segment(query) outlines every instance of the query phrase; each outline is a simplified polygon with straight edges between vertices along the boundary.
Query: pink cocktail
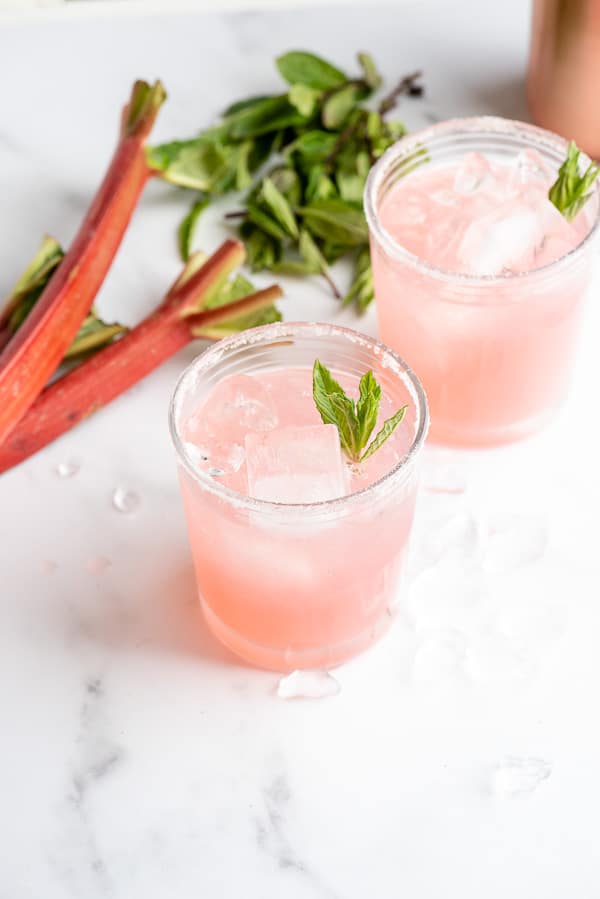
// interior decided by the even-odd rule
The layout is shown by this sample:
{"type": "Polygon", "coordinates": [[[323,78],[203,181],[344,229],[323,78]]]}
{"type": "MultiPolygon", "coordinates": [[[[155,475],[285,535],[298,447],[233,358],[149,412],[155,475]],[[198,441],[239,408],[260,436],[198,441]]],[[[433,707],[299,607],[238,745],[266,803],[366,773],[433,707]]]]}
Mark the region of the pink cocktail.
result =
{"type": "Polygon", "coordinates": [[[583,307],[592,276],[600,209],[600,188],[595,184],[592,197],[572,223],[567,222],[548,199],[548,191],[567,152],[565,140],[530,125],[490,117],[446,122],[402,139],[381,158],[370,174],[364,199],[370,230],[376,301],[381,337],[416,368],[426,390],[431,412],[431,440],[455,446],[486,446],[512,441],[537,431],[553,415],[566,395],[583,307]]]}
{"type": "Polygon", "coordinates": [[[427,404],[418,380],[397,355],[372,339],[336,326],[304,323],[272,325],[252,330],[218,343],[192,363],[178,383],[171,406],[171,430],[178,457],[181,484],[200,598],[209,627],[225,645],[252,664],[277,670],[332,666],[370,646],[392,621],[405,566],[415,500],[417,458],[427,430],[427,404]],[[312,399],[312,367],[316,358],[329,368],[349,395],[357,395],[359,378],[371,369],[383,390],[377,427],[401,406],[408,406],[403,420],[382,448],[363,463],[350,465],[341,454],[338,433],[334,424],[323,424],[312,399]]]}

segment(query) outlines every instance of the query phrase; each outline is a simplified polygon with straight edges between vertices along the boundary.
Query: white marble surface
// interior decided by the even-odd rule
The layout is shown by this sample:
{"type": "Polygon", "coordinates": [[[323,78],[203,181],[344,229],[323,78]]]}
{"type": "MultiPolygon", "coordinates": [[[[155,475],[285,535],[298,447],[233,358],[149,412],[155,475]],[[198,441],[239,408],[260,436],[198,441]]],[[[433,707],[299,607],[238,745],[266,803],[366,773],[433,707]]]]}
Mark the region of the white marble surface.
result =
{"type": "MultiPolygon", "coordinates": [[[[438,899],[443,896],[465,899],[593,899],[598,896],[597,808],[600,801],[598,704],[600,607],[597,510],[599,502],[597,405],[599,308],[592,305],[572,401],[556,427],[537,442],[469,462],[467,491],[450,497],[424,493],[417,533],[413,583],[405,613],[379,648],[335,672],[343,690],[325,701],[283,701],[276,696],[277,676],[244,668],[211,640],[198,612],[166,421],[167,400],[176,375],[195,352],[189,349],[108,409],[0,481],[0,896],[4,899],[197,899],[438,899]],[[114,510],[110,497],[117,486],[139,493],[140,506],[129,515],[114,510]],[[550,764],[495,771],[505,756],[538,758],[550,764]],[[512,790],[550,772],[529,795],[508,797],[512,790]],[[73,460],[80,466],[72,478],[58,478],[55,466],[73,460]]],[[[485,8],[476,2],[434,3],[429,0],[392,9],[191,16],[4,27],[0,32],[0,82],[4,86],[0,124],[1,288],[7,289],[45,230],[68,242],[110,151],[117,109],[135,76],[163,77],[171,95],[156,133],[161,139],[193,132],[234,97],[273,87],[272,56],[291,45],[308,46],[349,64],[355,47],[374,50],[388,78],[422,65],[426,69],[427,100],[404,105],[410,126],[455,114],[486,111],[523,117],[522,84],[527,35],[527,5],[513,0],[485,8]]],[[[159,185],[151,185],[102,294],[101,309],[133,322],[155,305],[178,268],[172,233],[184,204],[159,185]]],[[[373,331],[374,321],[340,313],[319,287],[289,284],[287,315],[336,319],[373,331]]],[[[216,215],[201,242],[211,246],[222,232],[216,215]]]]}
{"type": "MultiPolygon", "coordinates": [[[[0,0],[0,21],[18,20],[22,21],[31,20],[61,21],[74,20],[96,20],[102,18],[129,17],[133,13],[137,16],[187,12],[209,12],[302,9],[324,6],[320,0],[75,0],[4,0],[0,0]]],[[[329,6],[347,6],[347,0],[329,0],[329,6]]],[[[413,0],[383,0],[383,3],[398,5],[413,0]]],[[[354,0],[353,6],[368,6],[371,0],[354,0]]]]}

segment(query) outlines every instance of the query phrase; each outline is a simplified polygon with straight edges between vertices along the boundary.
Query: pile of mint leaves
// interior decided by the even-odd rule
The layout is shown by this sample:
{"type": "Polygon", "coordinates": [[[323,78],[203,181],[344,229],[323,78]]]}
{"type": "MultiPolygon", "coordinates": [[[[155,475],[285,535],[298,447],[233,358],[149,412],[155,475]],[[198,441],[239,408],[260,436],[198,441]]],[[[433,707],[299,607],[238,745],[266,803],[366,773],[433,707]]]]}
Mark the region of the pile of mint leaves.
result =
{"type": "Polygon", "coordinates": [[[238,211],[229,214],[228,219],[236,224],[246,248],[248,262],[253,272],[264,271],[301,276],[318,274],[324,277],[336,297],[364,312],[374,297],[366,221],[362,209],[362,194],[369,169],[384,151],[406,132],[403,123],[387,118],[402,95],[420,96],[419,72],[404,77],[394,89],[376,104],[365,104],[383,83],[370,54],[358,53],[359,73],[353,78],[327,61],[309,52],[291,51],[276,59],[277,69],[289,87],[284,93],[253,97],[231,104],[219,122],[192,139],[168,143],[148,149],[149,164],[167,182],[199,192],[179,228],[179,248],[186,261],[201,214],[217,197],[234,192],[245,192],[238,211]],[[353,277],[348,291],[342,296],[333,281],[328,267],[345,255],[353,260],[353,277]]]}

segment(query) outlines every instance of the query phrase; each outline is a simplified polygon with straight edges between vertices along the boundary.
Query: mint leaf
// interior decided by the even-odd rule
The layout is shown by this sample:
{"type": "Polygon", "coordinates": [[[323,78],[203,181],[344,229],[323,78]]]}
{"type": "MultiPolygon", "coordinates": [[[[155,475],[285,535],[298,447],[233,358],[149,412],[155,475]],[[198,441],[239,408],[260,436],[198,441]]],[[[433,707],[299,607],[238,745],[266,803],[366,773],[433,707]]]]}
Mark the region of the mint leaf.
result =
{"type": "Polygon", "coordinates": [[[275,220],[272,216],[264,212],[256,203],[248,203],[247,210],[247,216],[250,221],[267,234],[279,241],[286,240],[288,236],[286,232],[279,222],[275,220]]]}
{"type": "MultiPolygon", "coordinates": [[[[244,330],[275,322],[281,321],[282,315],[273,303],[262,308],[213,325],[204,326],[195,332],[198,337],[215,340],[221,339],[244,330]]],[[[256,289],[252,283],[241,274],[237,274],[217,287],[216,291],[210,296],[204,308],[216,308],[228,305],[254,293],[256,289]]]]}
{"type": "MultiPolygon", "coordinates": [[[[0,315],[0,330],[5,327],[10,335],[17,332],[35,305],[61,263],[64,253],[59,243],[53,237],[45,236],[36,254],[20,277],[0,315]]],[[[92,352],[108,344],[115,338],[129,329],[118,323],[106,323],[100,317],[93,306],[80,327],[73,341],[64,356],[64,360],[70,360],[92,352]]]]}
{"type": "Polygon", "coordinates": [[[326,261],[318,246],[308,231],[302,229],[300,233],[299,246],[299,252],[307,264],[311,266],[313,272],[319,272],[328,277],[328,266],[326,261]]]}
{"type": "Polygon", "coordinates": [[[260,271],[266,269],[272,269],[281,256],[281,243],[249,221],[242,224],[241,233],[245,244],[248,264],[253,272],[260,271]]]}
{"type": "Polygon", "coordinates": [[[196,226],[203,211],[210,203],[210,199],[205,196],[201,196],[192,206],[187,214],[180,224],[178,230],[178,241],[181,258],[185,263],[189,260],[191,253],[191,246],[194,233],[196,226]]]}
{"type": "Polygon", "coordinates": [[[128,328],[118,323],[106,323],[100,318],[92,307],[82,324],[77,334],[65,355],[64,360],[73,359],[90,353],[103,347],[112,342],[114,338],[127,332],[128,328]]]}
{"type": "Polygon", "coordinates": [[[302,84],[317,90],[329,90],[343,84],[348,80],[346,75],[340,70],[321,58],[309,52],[297,51],[291,51],[276,58],[276,64],[283,78],[291,85],[302,84]]]}
{"type": "Polygon", "coordinates": [[[373,276],[370,261],[370,252],[368,247],[365,247],[359,251],[356,259],[353,280],[349,289],[342,301],[343,305],[347,305],[354,303],[360,313],[364,312],[368,307],[374,298],[373,276]]]}
{"type": "Polygon", "coordinates": [[[315,107],[320,96],[320,92],[304,84],[298,83],[293,85],[288,93],[289,102],[297,109],[300,114],[308,118],[313,114],[315,107]]]}
{"type": "Polygon", "coordinates": [[[263,178],[261,193],[265,203],[272,215],[278,223],[290,237],[297,239],[299,235],[297,222],[291,207],[287,200],[277,188],[274,183],[269,177],[263,178]]]}
{"type": "Polygon", "coordinates": [[[405,405],[400,409],[391,417],[385,421],[382,427],[361,457],[360,461],[364,462],[374,454],[392,434],[403,419],[406,412],[407,406],[405,405]]]}
{"type": "Polygon", "coordinates": [[[339,383],[334,379],[329,369],[316,359],[313,368],[313,397],[324,424],[337,424],[337,413],[336,408],[331,399],[336,396],[345,396],[345,392],[339,383]]]}
{"type": "Polygon", "coordinates": [[[338,430],[342,450],[352,462],[356,463],[364,461],[374,454],[391,435],[402,420],[406,411],[406,405],[386,421],[370,445],[365,449],[377,421],[382,391],[371,370],[362,375],[359,386],[359,399],[357,404],[349,397],[327,368],[319,360],[315,360],[313,368],[313,399],[324,424],[334,424],[338,430]]]}
{"type": "Polygon", "coordinates": [[[365,89],[361,86],[353,84],[349,84],[340,88],[331,94],[324,103],[322,111],[322,122],[325,128],[329,130],[336,130],[342,127],[360,99],[364,98],[365,94],[365,89]]]}
{"type": "Polygon", "coordinates": [[[217,192],[217,187],[222,186],[226,190],[234,186],[235,169],[231,170],[231,164],[234,151],[231,146],[225,146],[218,141],[202,137],[186,141],[177,141],[146,149],[146,153],[149,166],[160,174],[163,179],[178,186],[196,189],[205,192],[217,192]]]}
{"type": "Polygon", "coordinates": [[[359,461],[360,453],[360,446],[358,440],[358,425],[354,401],[348,397],[343,392],[340,394],[333,394],[330,398],[330,404],[335,413],[336,419],[334,423],[337,427],[340,437],[341,446],[351,460],[357,462],[359,461]]]}
{"type": "Polygon", "coordinates": [[[313,397],[324,424],[334,424],[338,430],[342,450],[354,461],[358,461],[358,456],[360,449],[357,445],[358,422],[354,403],[345,393],[342,387],[333,377],[330,372],[319,360],[315,360],[313,368],[313,397]]]}
{"type": "Polygon", "coordinates": [[[374,376],[372,371],[367,371],[362,377],[359,384],[359,399],[357,405],[357,414],[359,429],[359,441],[361,448],[366,445],[376,424],[382,391],[374,376]]]}
{"type": "Polygon", "coordinates": [[[325,162],[335,148],[337,136],[325,130],[313,129],[300,134],[294,141],[285,148],[286,155],[298,157],[302,165],[309,173],[314,165],[325,162]]]}
{"type": "Polygon", "coordinates": [[[329,199],[317,199],[297,211],[302,215],[305,226],[311,231],[314,236],[348,247],[356,246],[368,242],[368,231],[366,221],[361,211],[340,199],[333,198],[329,199]]]}
{"type": "Polygon", "coordinates": [[[50,275],[62,260],[64,253],[60,245],[53,237],[46,235],[43,239],[38,251],[24,271],[13,289],[12,295],[21,295],[34,289],[45,286],[50,275]]]}
{"type": "Polygon", "coordinates": [[[363,72],[364,81],[371,89],[375,90],[380,87],[382,83],[382,79],[370,54],[363,52],[359,52],[357,58],[363,72]]]}
{"type": "Polygon", "coordinates": [[[362,203],[366,178],[363,174],[347,173],[338,170],[336,177],[336,181],[341,198],[346,202],[358,205],[362,203]]]}
{"type": "Polygon", "coordinates": [[[230,104],[225,110],[223,114],[225,118],[230,117],[235,114],[259,106],[263,101],[271,99],[270,95],[256,95],[230,104]]]}
{"type": "Polygon", "coordinates": [[[581,152],[572,140],[569,145],[566,158],[559,170],[557,179],[549,190],[548,195],[550,200],[567,221],[572,222],[592,195],[591,188],[600,171],[600,166],[591,163],[581,176],[580,171],[580,158],[581,152]]]}
{"type": "Polygon", "coordinates": [[[237,111],[227,117],[222,126],[218,127],[218,131],[223,131],[228,140],[234,141],[257,136],[289,127],[301,126],[305,124],[306,118],[289,101],[288,96],[284,94],[264,98],[237,111]]]}

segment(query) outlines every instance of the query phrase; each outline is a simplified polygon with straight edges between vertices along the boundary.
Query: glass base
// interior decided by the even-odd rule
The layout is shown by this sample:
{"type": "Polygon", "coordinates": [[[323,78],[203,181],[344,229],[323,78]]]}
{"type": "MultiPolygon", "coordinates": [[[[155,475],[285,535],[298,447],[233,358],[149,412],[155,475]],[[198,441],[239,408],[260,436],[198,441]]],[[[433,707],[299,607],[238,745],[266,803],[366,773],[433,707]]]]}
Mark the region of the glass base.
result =
{"type": "Polygon", "coordinates": [[[296,649],[289,647],[283,649],[265,646],[250,641],[224,623],[200,596],[200,601],[207,624],[213,635],[232,652],[255,667],[284,673],[299,669],[329,669],[337,666],[368,649],[382,637],[389,628],[395,616],[390,610],[370,629],[342,643],[323,647],[304,649],[296,649]]]}

